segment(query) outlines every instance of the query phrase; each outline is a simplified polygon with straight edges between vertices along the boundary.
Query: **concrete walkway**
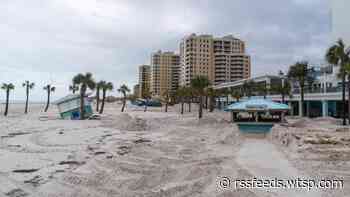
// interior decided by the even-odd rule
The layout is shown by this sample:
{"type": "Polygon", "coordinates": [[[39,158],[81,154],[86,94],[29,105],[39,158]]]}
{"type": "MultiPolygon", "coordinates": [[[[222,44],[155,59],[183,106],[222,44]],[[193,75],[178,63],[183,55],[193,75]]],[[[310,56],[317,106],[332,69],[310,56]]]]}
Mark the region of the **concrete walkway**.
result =
{"type": "MultiPolygon", "coordinates": [[[[297,178],[308,179],[308,178],[302,176],[300,172],[294,167],[290,163],[284,155],[280,152],[276,146],[269,142],[265,139],[246,139],[238,153],[237,159],[237,163],[243,168],[247,170],[253,177],[252,178],[274,180],[275,178],[284,180],[297,179],[297,178]]],[[[251,189],[259,196],[265,196],[268,192],[268,196],[289,197],[321,197],[322,195],[321,191],[314,189],[309,191],[306,189],[294,189],[272,188],[263,188],[261,189],[251,189]]]]}

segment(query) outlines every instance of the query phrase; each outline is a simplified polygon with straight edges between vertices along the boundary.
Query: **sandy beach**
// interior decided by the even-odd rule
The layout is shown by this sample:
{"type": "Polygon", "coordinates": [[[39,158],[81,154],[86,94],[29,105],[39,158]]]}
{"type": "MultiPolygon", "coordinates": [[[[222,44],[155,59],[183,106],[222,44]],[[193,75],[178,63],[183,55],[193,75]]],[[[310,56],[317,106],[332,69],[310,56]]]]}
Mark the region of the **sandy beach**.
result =
{"type": "Polygon", "coordinates": [[[82,121],[60,120],[54,105],[48,113],[41,113],[42,105],[32,105],[28,115],[23,115],[23,105],[11,105],[8,118],[1,116],[0,145],[0,197],[57,197],[118,196],[127,197],[131,196],[168,197],[188,196],[249,197],[299,197],[304,196],[327,197],[350,197],[350,145],[350,132],[348,128],[342,128],[335,119],[306,119],[288,118],[288,124],[276,125],[266,138],[249,138],[240,134],[236,125],[229,123],[230,115],[224,112],[205,113],[203,119],[198,120],[195,106],[192,113],[180,114],[177,106],[169,108],[169,112],[165,113],[159,108],[149,108],[149,112],[143,112],[143,108],[128,107],[126,113],[120,113],[120,105],[107,103],[106,112],[100,120],[88,120],[82,121]],[[219,184],[222,176],[232,180],[258,177],[288,179],[299,177],[318,179],[344,179],[344,189],[283,189],[275,188],[247,189],[230,187],[222,188],[219,184]]]}

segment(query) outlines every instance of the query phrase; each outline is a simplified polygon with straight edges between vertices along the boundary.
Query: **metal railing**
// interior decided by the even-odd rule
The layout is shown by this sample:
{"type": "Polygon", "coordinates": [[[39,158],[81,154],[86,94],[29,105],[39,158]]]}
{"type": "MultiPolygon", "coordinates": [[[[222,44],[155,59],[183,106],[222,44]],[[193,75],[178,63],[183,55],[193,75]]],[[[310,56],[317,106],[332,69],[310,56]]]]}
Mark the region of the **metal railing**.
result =
{"type": "MultiPolygon", "coordinates": [[[[326,89],[324,88],[315,88],[309,89],[311,88],[305,88],[304,92],[305,94],[310,93],[329,93],[342,92],[342,87],[327,87],[326,89]]],[[[294,89],[293,91],[292,89],[292,94],[300,94],[300,89],[294,89]]],[[[346,88],[346,92],[347,90],[349,88],[346,88]]]]}

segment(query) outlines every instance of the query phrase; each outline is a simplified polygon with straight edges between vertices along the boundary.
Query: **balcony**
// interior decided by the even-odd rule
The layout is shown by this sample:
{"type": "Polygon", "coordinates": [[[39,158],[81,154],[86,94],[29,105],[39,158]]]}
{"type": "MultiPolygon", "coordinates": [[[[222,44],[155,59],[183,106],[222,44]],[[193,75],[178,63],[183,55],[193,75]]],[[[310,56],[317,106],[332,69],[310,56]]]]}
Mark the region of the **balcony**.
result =
{"type": "MultiPolygon", "coordinates": [[[[304,94],[311,93],[329,93],[342,92],[342,87],[340,86],[336,87],[327,87],[326,89],[322,88],[315,88],[309,89],[311,88],[306,88],[305,87],[304,94]]],[[[300,90],[299,88],[297,89],[293,89],[292,93],[295,94],[300,94],[300,90]]],[[[347,91],[347,88],[346,89],[347,91]]]]}

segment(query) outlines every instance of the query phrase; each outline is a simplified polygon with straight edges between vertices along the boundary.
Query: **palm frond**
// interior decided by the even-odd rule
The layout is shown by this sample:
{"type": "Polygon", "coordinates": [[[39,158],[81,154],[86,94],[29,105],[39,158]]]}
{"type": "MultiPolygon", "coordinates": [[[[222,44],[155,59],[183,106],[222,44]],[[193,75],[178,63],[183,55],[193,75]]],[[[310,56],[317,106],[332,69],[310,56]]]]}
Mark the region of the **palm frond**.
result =
{"type": "Polygon", "coordinates": [[[12,90],[16,87],[11,83],[7,83],[9,84],[6,83],[3,83],[1,87],[1,89],[8,90],[12,90]]]}
{"type": "Polygon", "coordinates": [[[205,88],[207,88],[210,84],[210,83],[209,79],[205,76],[198,76],[194,77],[191,81],[191,86],[195,91],[198,94],[203,94],[205,88]]]}
{"type": "Polygon", "coordinates": [[[125,93],[130,92],[130,89],[128,87],[128,85],[127,87],[124,83],[121,87],[120,85],[120,89],[119,87],[118,92],[120,92],[124,94],[127,94],[125,93]]]}
{"type": "Polygon", "coordinates": [[[15,88],[15,87],[11,82],[9,85],[8,83],[8,88],[11,90],[15,88]]]}
{"type": "Polygon", "coordinates": [[[106,84],[106,90],[113,90],[114,86],[113,88],[113,83],[109,82],[106,84]]]}
{"type": "Polygon", "coordinates": [[[73,76],[73,84],[83,87],[82,89],[86,89],[87,87],[92,90],[94,90],[96,86],[96,84],[93,78],[92,73],[89,72],[85,74],[86,75],[79,73],[81,74],[77,74],[74,78],[73,76]]]}
{"type": "Polygon", "coordinates": [[[79,74],[75,76],[74,77],[72,81],[73,81],[73,84],[79,84],[83,81],[84,75],[83,74],[79,74]]]}

